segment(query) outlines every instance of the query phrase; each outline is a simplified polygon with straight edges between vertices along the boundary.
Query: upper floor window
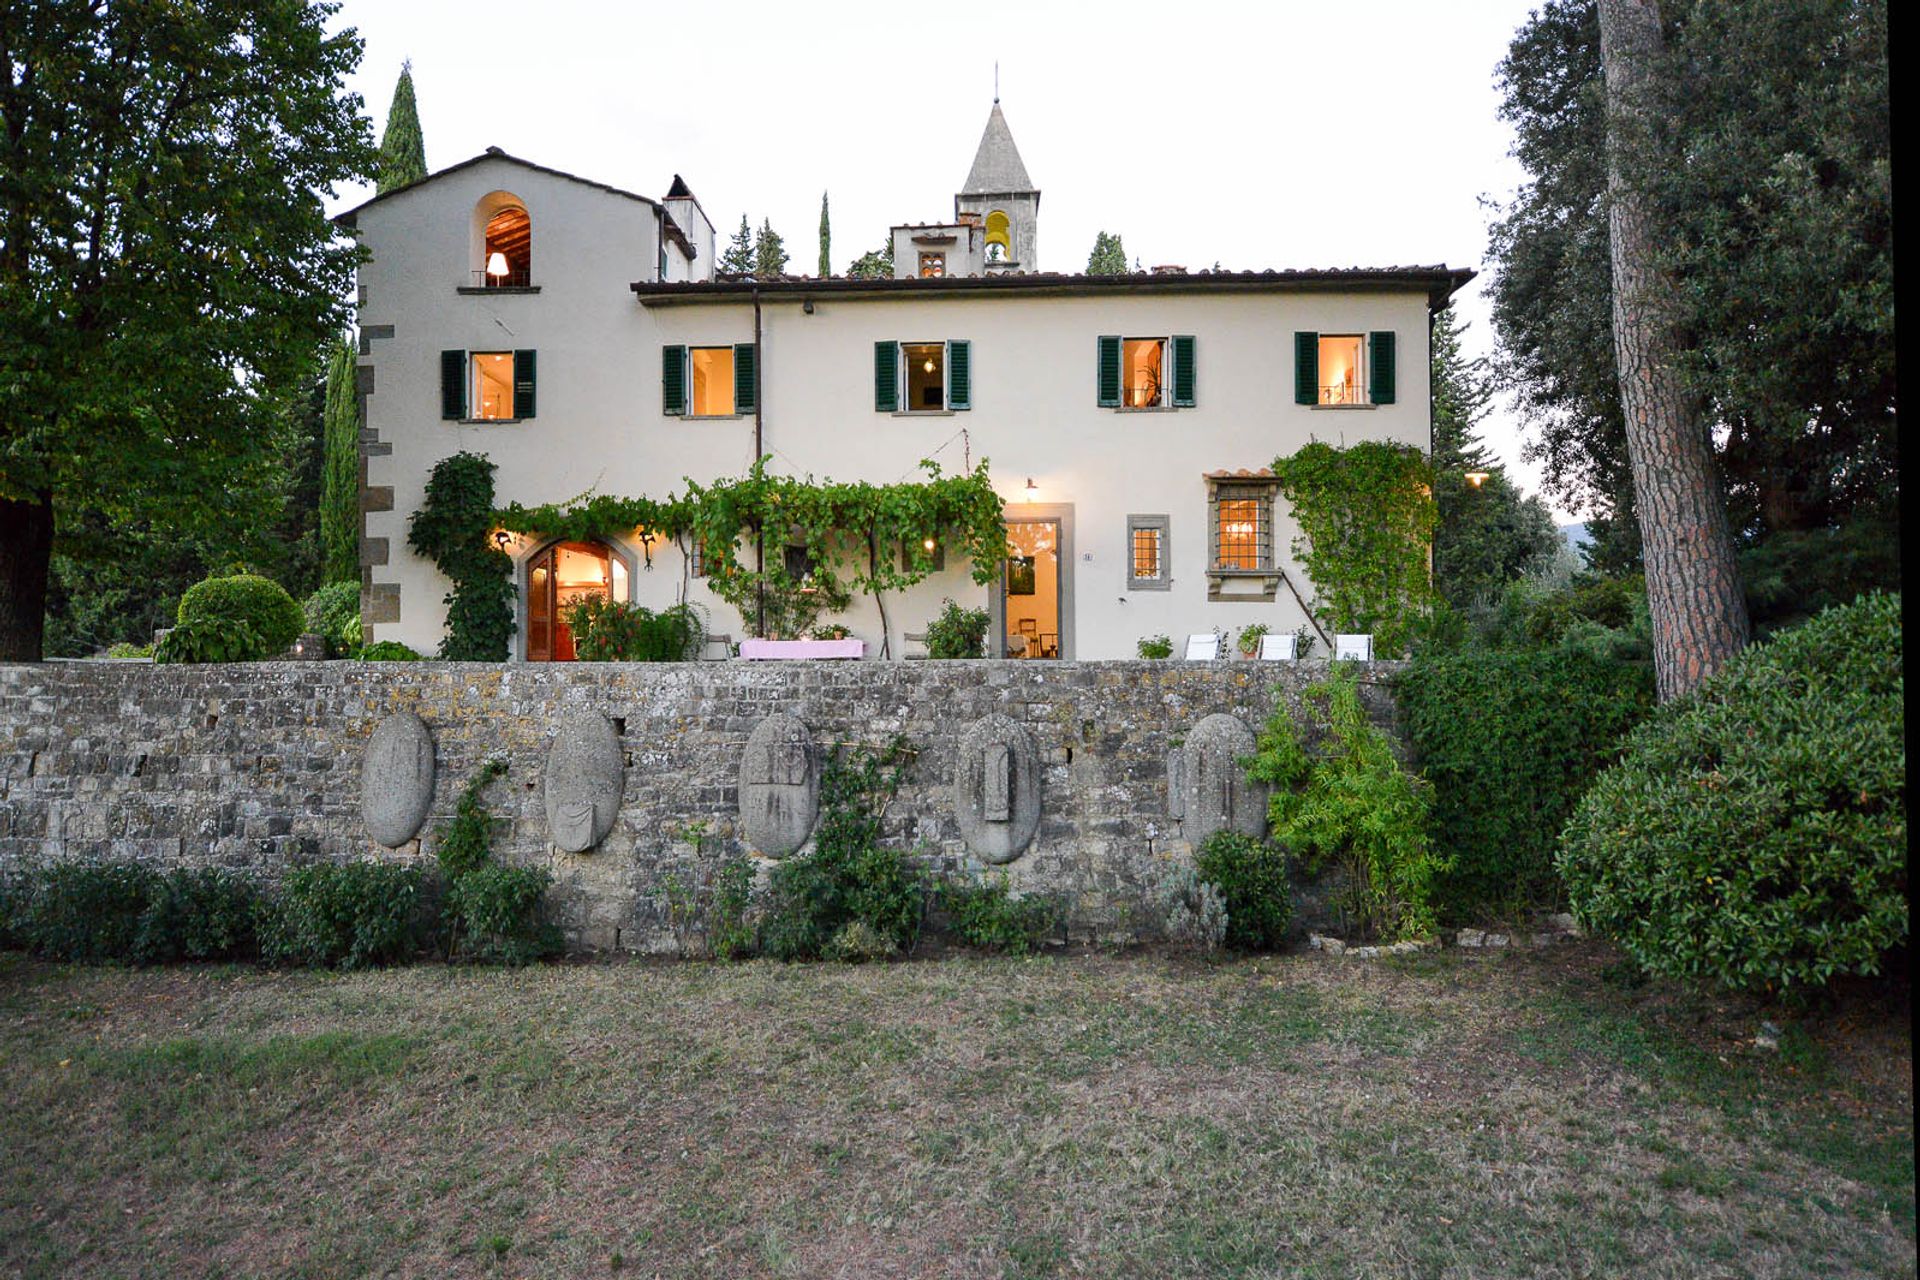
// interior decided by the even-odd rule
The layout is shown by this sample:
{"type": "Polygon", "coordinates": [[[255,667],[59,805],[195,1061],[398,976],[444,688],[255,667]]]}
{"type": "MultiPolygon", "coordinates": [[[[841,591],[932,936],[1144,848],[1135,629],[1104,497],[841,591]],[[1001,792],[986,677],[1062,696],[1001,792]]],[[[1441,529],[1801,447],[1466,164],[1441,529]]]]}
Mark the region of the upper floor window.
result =
{"type": "Polygon", "coordinates": [[[1396,343],[1393,331],[1374,331],[1367,334],[1327,334],[1301,330],[1295,334],[1296,403],[1323,406],[1356,406],[1392,404],[1396,399],[1396,343]]]}
{"type": "Polygon", "coordinates": [[[495,288],[511,287],[522,288],[530,285],[531,239],[530,220],[524,206],[512,203],[490,214],[484,230],[482,279],[478,282],[484,287],[495,288]]]}
{"type": "Polygon", "coordinates": [[[1108,335],[1098,338],[1096,370],[1097,400],[1099,406],[1130,409],[1194,406],[1197,393],[1197,369],[1196,340],[1192,334],[1134,338],[1108,335]]]}
{"type": "Polygon", "coordinates": [[[752,342],[721,346],[697,346],[671,345],[662,347],[662,377],[663,413],[670,416],[723,417],[754,412],[756,387],[756,348],[752,342]]]}
{"type": "Polygon", "coordinates": [[[918,256],[920,278],[935,278],[944,277],[946,273],[946,255],[942,252],[931,252],[921,251],[918,256]]]}
{"type": "Polygon", "coordinates": [[[970,341],[950,340],[943,342],[910,342],[884,341],[875,343],[875,409],[880,412],[927,412],[970,410],[970,341]]]}
{"type": "Polygon", "coordinates": [[[441,352],[442,419],[477,421],[504,421],[530,419],[536,414],[536,353],[531,350],[476,352],[449,350],[441,352]]]}

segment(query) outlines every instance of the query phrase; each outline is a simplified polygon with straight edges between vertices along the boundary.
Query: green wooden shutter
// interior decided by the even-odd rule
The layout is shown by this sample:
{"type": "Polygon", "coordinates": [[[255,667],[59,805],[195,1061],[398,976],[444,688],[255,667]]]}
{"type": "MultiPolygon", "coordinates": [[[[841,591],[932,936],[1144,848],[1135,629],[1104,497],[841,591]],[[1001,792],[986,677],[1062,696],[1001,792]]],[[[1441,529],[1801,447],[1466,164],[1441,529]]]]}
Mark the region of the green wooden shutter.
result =
{"type": "Polygon", "coordinates": [[[536,353],[532,350],[515,350],[513,357],[513,416],[517,419],[533,419],[536,415],[536,353]]]}
{"type": "Polygon", "coordinates": [[[687,348],[683,345],[664,345],[662,349],[662,413],[668,416],[679,416],[686,414],[686,358],[687,348]]]}
{"type": "Polygon", "coordinates": [[[1295,399],[1297,404],[1312,405],[1317,403],[1319,396],[1318,351],[1319,337],[1317,332],[1295,331],[1295,352],[1296,374],[1295,399]]]}
{"type": "Polygon", "coordinates": [[[1192,335],[1174,335],[1172,339],[1173,356],[1172,403],[1175,407],[1193,407],[1196,402],[1196,338],[1192,335]]]}
{"type": "Polygon", "coordinates": [[[1097,340],[1097,403],[1099,407],[1119,407],[1121,398],[1121,338],[1116,335],[1102,335],[1097,340]]]}
{"type": "Polygon", "coordinates": [[[947,392],[947,407],[951,410],[961,411],[970,409],[970,340],[951,340],[947,343],[946,364],[948,385],[947,392]]]}
{"type": "Polygon", "coordinates": [[[874,345],[875,358],[874,369],[875,407],[877,412],[895,412],[898,408],[898,343],[893,341],[877,341],[874,345]]]}
{"type": "Polygon", "coordinates": [[[734,345],[734,411],[741,414],[753,412],[756,406],[756,395],[758,387],[757,370],[757,345],[753,343],[743,343],[734,345]]]}
{"type": "Polygon", "coordinates": [[[1383,405],[1395,403],[1396,385],[1396,337],[1393,331],[1373,331],[1369,337],[1370,359],[1370,403],[1383,405]]]}
{"type": "Polygon", "coordinates": [[[465,350],[446,350],[441,352],[441,388],[442,402],[441,411],[443,419],[459,420],[466,417],[467,387],[467,359],[465,350]]]}

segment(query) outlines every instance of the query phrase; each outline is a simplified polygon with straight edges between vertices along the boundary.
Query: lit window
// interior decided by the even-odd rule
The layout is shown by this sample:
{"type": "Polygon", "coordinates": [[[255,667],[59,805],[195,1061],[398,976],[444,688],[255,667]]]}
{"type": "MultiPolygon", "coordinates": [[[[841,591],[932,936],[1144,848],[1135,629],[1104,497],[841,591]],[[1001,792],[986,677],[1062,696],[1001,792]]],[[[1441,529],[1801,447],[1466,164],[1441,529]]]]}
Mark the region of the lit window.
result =
{"type": "Polygon", "coordinates": [[[526,287],[530,285],[530,220],[524,207],[513,205],[501,209],[490,217],[485,228],[482,273],[484,287],[526,287]]]}
{"type": "Polygon", "coordinates": [[[505,420],[513,418],[514,397],[513,390],[514,361],[512,352],[476,353],[471,355],[472,378],[470,418],[484,420],[505,420]]]}
{"type": "Polygon", "coordinates": [[[1318,404],[1367,404],[1365,378],[1363,370],[1364,340],[1360,335],[1321,335],[1318,340],[1318,404]]]}
{"type": "Polygon", "coordinates": [[[1128,519],[1128,589],[1133,590],[1166,590],[1170,584],[1168,550],[1168,517],[1164,515],[1130,515],[1128,519]]]}
{"type": "Polygon", "coordinates": [[[1210,505],[1213,510],[1213,565],[1216,570],[1250,572],[1271,571],[1273,564],[1272,511],[1273,487],[1262,485],[1220,485],[1215,486],[1210,505]]]}
{"type": "Polygon", "coordinates": [[[1159,338],[1127,339],[1123,341],[1123,406],[1131,408],[1158,407],[1164,403],[1163,376],[1166,340],[1159,338]]]}
{"type": "Polygon", "coordinates": [[[937,278],[945,276],[945,253],[919,252],[919,277],[924,278],[937,278]]]}
{"type": "Polygon", "coordinates": [[[735,397],[734,350],[732,346],[692,348],[689,353],[692,385],[692,415],[697,416],[727,416],[735,413],[735,397]]]}
{"type": "Polygon", "coordinates": [[[946,360],[945,343],[903,344],[902,350],[906,376],[907,398],[904,407],[910,411],[938,411],[946,408],[945,369],[946,360]]]}

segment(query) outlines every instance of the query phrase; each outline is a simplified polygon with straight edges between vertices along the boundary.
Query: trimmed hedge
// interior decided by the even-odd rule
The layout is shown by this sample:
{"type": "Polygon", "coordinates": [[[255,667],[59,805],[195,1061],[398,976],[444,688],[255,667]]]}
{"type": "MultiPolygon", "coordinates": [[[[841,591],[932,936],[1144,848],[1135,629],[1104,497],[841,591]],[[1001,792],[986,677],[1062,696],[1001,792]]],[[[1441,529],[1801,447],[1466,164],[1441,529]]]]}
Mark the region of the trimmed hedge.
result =
{"type": "Polygon", "coordinates": [[[1744,651],[1688,699],[1664,707],[1632,734],[1621,762],[1600,776],[1566,827],[1558,860],[1575,912],[1589,927],[1612,938],[1647,971],[1756,991],[1818,986],[1837,975],[1878,973],[1888,952],[1908,942],[1902,636],[1899,596],[1872,594],[1744,651]]]}
{"type": "Polygon", "coordinates": [[[187,589],[180,602],[176,618],[182,626],[204,622],[242,624],[256,634],[263,651],[253,656],[263,659],[286,651],[301,634],[305,621],[302,609],[285,590],[268,578],[252,574],[208,578],[187,589]]]}
{"type": "Polygon", "coordinates": [[[1433,784],[1432,830],[1436,844],[1451,855],[1451,866],[1436,878],[1433,901],[1443,921],[1457,923],[1539,907],[1558,907],[1565,899],[1553,862],[1561,830],[1600,770],[1618,758],[1626,733],[1652,711],[1655,690],[1650,665],[1610,660],[1570,649],[1506,650],[1418,656],[1395,685],[1404,730],[1424,776],[1433,784]]]}
{"type": "Polygon", "coordinates": [[[118,961],[147,964],[178,960],[234,960],[252,955],[256,948],[255,920],[258,894],[252,881],[240,873],[215,869],[177,869],[163,873],[134,862],[56,864],[13,883],[7,892],[5,933],[11,941],[50,958],[94,962],[118,961]]]}

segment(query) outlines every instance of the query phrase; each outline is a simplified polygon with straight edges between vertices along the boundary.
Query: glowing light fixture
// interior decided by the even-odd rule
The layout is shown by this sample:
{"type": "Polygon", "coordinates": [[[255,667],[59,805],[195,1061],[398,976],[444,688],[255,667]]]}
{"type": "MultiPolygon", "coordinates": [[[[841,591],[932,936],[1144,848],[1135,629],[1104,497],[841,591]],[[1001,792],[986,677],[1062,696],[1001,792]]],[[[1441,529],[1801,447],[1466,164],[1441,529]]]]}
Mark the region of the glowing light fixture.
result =
{"type": "Polygon", "coordinates": [[[1025,487],[1025,497],[1026,501],[1031,502],[1036,500],[1038,495],[1039,489],[1032,477],[1027,477],[1025,487]]]}
{"type": "Polygon", "coordinates": [[[935,367],[935,362],[929,357],[923,362],[923,371],[928,374],[934,373],[935,367]]]}
{"type": "Polygon", "coordinates": [[[1490,477],[1490,473],[1483,471],[1471,471],[1465,473],[1464,477],[1472,487],[1479,488],[1490,477]]]}
{"type": "Polygon", "coordinates": [[[496,250],[488,258],[486,269],[488,275],[496,277],[505,277],[509,272],[509,267],[504,253],[496,250]]]}
{"type": "Polygon", "coordinates": [[[935,538],[930,537],[923,539],[923,548],[930,553],[936,550],[937,545],[935,538]]]}
{"type": "Polygon", "coordinates": [[[493,539],[497,547],[504,553],[512,539],[512,534],[503,529],[495,532],[493,539]]]}

